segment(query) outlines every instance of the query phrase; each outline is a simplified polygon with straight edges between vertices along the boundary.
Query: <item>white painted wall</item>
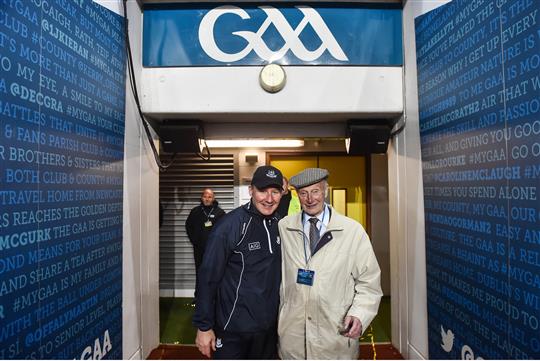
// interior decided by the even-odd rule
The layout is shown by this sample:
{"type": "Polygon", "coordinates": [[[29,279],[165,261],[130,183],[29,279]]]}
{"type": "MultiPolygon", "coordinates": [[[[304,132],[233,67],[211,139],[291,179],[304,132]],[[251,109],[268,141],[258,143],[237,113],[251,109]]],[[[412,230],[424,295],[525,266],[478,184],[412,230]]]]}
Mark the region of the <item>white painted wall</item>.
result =
{"type": "MultiPolygon", "coordinates": [[[[159,292],[158,285],[159,265],[158,222],[159,174],[139,120],[128,79],[126,85],[126,97],[124,161],[123,256],[123,345],[123,359],[145,359],[159,343],[159,292]]],[[[135,1],[128,1],[129,30],[136,73],[141,74],[141,57],[142,13],[135,1]]],[[[115,12],[123,15],[121,0],[101,0],[97,2],[115,12]]],[[[141,80],[139,75],[137,80],[139,85],[141,80]]]]}
{"type": "Polygon", "coordinates": [[[425,244],[424,211],[419,126],[417,76],[414,18],[449,1],[443,0],[408,0],[403,8],[404,65],[405,113],[407,125],[402,133],[398,135],[390,145],[388,153],[389,167],[390,251],[391,265],[392,317],[392,342],[406,359],[428,359],[425,244]]]}
{"type": "Polygon", "coordinates": [[[259,74],[262,67],[230,67],[221,67],[147,68],[143,69],[142,81],[143,107],[147,113],[155,117],[195,118],[203,120],[231,120],[238,119],[235,115],[251,114],[251,121],[258,121],[257,114],[274,114],[281,118],[287,112],[288,121],[295,121],[294,114],[298,113],[307,114],[343,114],[341,121],[358,115],[364,117],[386,117],[400,115],[403,109],[402,96],[402,74],[401,67],[384,67],[284,66],[287,76],[287,84],[283,90],[272,95],[264,91],[259,84],[259,74]]]}

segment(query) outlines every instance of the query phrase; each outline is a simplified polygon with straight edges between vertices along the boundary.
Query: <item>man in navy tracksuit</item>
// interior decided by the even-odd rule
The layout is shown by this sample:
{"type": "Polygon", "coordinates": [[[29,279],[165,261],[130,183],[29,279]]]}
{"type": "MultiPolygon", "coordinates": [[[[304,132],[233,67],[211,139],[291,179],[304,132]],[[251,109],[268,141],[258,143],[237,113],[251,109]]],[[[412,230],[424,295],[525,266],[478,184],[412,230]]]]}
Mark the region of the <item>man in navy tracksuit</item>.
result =
{"type": "Polygon", "coordinates": [[[197,330],[196,344],[201,352],[208,357],[212,356],[216,359],[273,359],[277,357],[277,320],[279,304],[279,289],[281,278],[281,244],[278,232],[278,217],[276,211],[282,195],[282,174],[278,169],[271,166],[260,166],[254,173],[250,187],[251,199],[249,203],[234,210],[223,217],[210,234],[207,247],[199,273],[198,297],[193,322],[197,330]]]}

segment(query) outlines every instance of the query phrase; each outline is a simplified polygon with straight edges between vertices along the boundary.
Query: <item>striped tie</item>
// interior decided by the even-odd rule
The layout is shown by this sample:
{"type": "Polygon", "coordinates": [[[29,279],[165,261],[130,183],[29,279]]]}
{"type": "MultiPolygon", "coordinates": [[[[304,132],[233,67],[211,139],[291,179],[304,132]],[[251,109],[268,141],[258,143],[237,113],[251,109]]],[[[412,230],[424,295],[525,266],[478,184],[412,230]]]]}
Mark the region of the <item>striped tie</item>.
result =
{"type": "Polygon", "coordinates": [[[313,217],[309,219],[310,225],[309,235],[311,252],[313,254],[320,237],[319,230],[317,227],[317,223],[319,219],[315,217],[313,217]]]}

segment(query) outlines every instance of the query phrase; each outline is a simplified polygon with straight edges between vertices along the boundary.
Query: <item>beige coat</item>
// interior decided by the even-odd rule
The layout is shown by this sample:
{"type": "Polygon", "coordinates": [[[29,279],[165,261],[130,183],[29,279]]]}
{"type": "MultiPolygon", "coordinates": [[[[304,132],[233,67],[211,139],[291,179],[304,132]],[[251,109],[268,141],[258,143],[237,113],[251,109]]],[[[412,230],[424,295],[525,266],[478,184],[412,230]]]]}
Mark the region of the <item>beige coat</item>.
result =
{"type": "MultiPolygon", "coordinates": [[[[360,320],[364,331],[377,313],[382,292],[380,286],[380,269],[376,259],[368,236],[363,228],[358,222],[339,214],[331,208],[331,217],[325,235],[331,233],[332,239],[315,253],[306,265],[304,250],[304,241],[308,242],[301,223],[302,212],[282,219],[279,224],[279,230],[282,243],[282,280],[280,290],[280,305],[278,329],[279,339],[279,354],[282,359],[357,359],[359,355],[359,341],[339,335],[338,328],[346,315],[355,316],[360,320]],[[307,286],[296,282],[299,268],[315,271],[313,286],[307,286]]],[[[309,244],[307,250],[309,258],[309,244]]]]}

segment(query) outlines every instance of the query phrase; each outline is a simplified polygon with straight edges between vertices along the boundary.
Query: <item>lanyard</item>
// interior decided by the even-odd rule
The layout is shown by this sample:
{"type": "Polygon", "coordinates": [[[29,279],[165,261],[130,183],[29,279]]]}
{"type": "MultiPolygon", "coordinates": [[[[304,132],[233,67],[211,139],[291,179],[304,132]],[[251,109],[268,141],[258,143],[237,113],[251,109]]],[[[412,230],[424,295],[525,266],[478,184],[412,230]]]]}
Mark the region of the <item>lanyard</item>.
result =
{"type": "MultiPolygon", "coordinates": [[[[311,251],[310,251],[310,255],[308,259],[307,253],[307,249],[311,247],[307,245],[309,242],[304,231],[304,215],[305,213],[303,211],[302,216],[302,234],[304,246],[304,253],[306,264],[306,268],[312,256],[311,251]]],[[[319,228],[319,233],[323,226],[326,214],[327,209],[327,205],[325,204],[323,212],[322,220],[321,221],[321,225],[319,228]]]]}
{"type": "Polygon", "coordinates": [[[203,212],[207,218],[207,222],[208,221],[213,212],[214,208],[213,206],[212,208],[208,214],[205,211],[204,206],[201,206],[203,212]]]}

